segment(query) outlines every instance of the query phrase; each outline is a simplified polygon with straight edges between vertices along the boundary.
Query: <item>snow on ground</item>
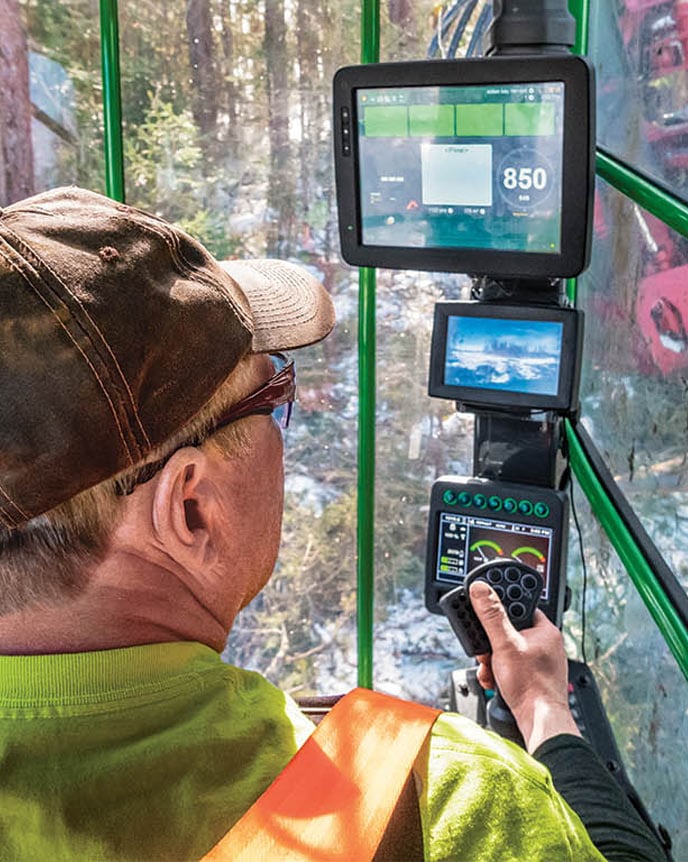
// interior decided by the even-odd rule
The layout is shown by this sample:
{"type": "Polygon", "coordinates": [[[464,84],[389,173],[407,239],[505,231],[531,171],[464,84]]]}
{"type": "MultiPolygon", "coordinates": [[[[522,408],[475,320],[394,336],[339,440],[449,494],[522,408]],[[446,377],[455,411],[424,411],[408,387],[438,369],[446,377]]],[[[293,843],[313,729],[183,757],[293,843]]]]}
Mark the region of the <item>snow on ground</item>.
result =
{"type": "MultiPolygon", "coordinates": [[[[374,686],[377,690],[434,705],[445,705],[451,670],[472,664],[473,660],[466,657],[445,618],[431,614],[426,610],[422,598],[408,590],[400,592],[398,603],[386,607],[384,620],[375,625],[373,663],[374,686]]],[[[318,692],[331,693],[347,691],[357,684],[357,668],[355,620],[334,635],[332,647],[316,659],[314,687],[318,692]]]]}

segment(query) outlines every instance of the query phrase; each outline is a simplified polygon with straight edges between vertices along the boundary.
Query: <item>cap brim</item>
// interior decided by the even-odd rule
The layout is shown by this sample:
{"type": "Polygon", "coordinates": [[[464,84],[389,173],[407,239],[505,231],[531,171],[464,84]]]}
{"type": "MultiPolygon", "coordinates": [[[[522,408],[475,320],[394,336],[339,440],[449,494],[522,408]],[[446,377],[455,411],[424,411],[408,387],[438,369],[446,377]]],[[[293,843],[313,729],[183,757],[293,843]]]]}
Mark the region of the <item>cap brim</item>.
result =
{"type": "Polygon", "coordinates": [[[220,265],[236,283],[249,301],[254,327],[252,351],[258,353],[289,350],[313,344],[325,338],[334,326],[335,316],[332,300],[320,281],[301,266],[288,262],[272,259],[219,261],[220,265]]]}

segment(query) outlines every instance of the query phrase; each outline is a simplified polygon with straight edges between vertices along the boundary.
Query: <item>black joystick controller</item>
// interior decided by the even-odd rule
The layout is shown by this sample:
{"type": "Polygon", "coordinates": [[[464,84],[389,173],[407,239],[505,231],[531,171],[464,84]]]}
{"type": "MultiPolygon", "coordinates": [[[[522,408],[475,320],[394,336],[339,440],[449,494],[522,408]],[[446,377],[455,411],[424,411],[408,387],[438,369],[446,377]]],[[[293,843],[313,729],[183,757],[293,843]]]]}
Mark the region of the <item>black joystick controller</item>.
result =
{"type": "MultiPolygon", "coordinates": [[[[492,651],[488,637],[471,604],[469,593],[470,584],[477,580],[482,580],[488,583],[497,594],[504,605],[509,618],[516,629],[521,630],[532,626],[534,613],[543,587],[543,580],[538,572],[517,560],[509,559],[497,559],[485,563],[472,570],[466,578],[464,584],[445,594],[439,601],[439,605],[449,620],[452,627],[467,655],[471,656],[485,654],[492,651]]],[[[488,704],[487,711],[488,725],[502,736],[524,746],[523,739],[512,714],[500,693],[496,692],[488,704]]]]}
{"type": "Polygon", "coordinates": [[[517,560],[509,559],[495,559],[480,565],[471,571],[466,578],[464,584],[445,594],[439,601],[439,606],[447,617],[466,654],[472,656],[490,653],[492,648],[483,627],[473,609],[469,595],[470,584],[479,579],[489,584],[501,600],[514,627],[519,630],[532,626],[534,613],[543,587],[542,577],[537,571],[517,560]]]}

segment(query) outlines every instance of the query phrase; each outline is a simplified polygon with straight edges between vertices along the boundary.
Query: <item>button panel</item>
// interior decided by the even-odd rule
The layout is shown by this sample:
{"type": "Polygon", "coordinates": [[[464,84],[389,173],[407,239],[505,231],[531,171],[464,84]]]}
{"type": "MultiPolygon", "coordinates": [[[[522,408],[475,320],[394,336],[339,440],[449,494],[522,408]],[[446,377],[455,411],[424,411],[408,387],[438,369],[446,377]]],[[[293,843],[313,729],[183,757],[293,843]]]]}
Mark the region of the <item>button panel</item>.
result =
{"type": "Polygon", "coordinates": [[[518,499],[511,497],[502,497],[494,493],[488,497],[480,491],[473,494],[465,490],[457,493],[450,489],[446,489],[442,495],[443,502],[448,506],[454,506],[464,508],[488,509],[492,512],[504,511],[509,514],[520,514],[527,517],[533,515],[541,519],[547,519],[550,514],[550,506],[542,500],[524,498],[518,499]]]}
{"type": "MultiPolygon", "coordinates": [[[[551,621],[560,624],[565,594],[562,578],[566,555],[568,499],[563,491],[525,483],[504,482],[484,477],[469,477],[449,475],[440,477],[434,482],[430,500],[428,524],[429,529],[425,573],[425,606],[433,613],[443,612],[438,602],[444,595],[462,584],[474,569],[488,561],[501,560],[516,560],[532,567],[543,579],[544,585],[538,604],[551,621]]],[[[518,601],[514,590],[507,594],[508,583],[498,585],[506,600],[518,601]]]]}

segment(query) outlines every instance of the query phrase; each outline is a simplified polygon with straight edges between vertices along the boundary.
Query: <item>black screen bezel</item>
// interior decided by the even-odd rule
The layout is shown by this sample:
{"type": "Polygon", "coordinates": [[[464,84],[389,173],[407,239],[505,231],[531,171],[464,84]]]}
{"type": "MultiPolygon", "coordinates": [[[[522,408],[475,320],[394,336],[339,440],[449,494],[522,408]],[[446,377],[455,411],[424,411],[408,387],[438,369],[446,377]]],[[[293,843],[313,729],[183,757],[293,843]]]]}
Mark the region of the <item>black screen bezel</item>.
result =
{"type": "Polygon", "coordinates": [[[428,392],[430,396],[453,400],[473,410],[496,408],[507,409],[552,411],[569,414],[577,411],[581,349],[583,330],[583,314],[578,310],[556,306],[508,305],[499,303],[469,302],[445,302],[436,304],[431,348],[428,392]],[[448,323],[449,318],[453,316],[541,322],[554,322],[563,324],[557,395],[529,394],[445,384],[444,377],[448,323]]]}
{"type": "Polygon", "coordinates": [[[341,247],[345,262],[360,266],[489,274],[493,276],[539,278],[576,276],[585,269],[589,261],[591,237],[591,215],[594,181],[594,87],[592,66],[583,58],[571,55],[559,56],[536,56],[375,64],[346,67],[336,73],[334,81],[334,117],[335,165],[341,247]],[[544,83],[561,80],[565,85],[562,178],[561,246],[559,254],[459,248],[411,248],[364,245],[362,239],[359,187],[358,119],[356,94],[359,89],[391,87],[464,86],[495,85],[501,83],[544,83]]]}

